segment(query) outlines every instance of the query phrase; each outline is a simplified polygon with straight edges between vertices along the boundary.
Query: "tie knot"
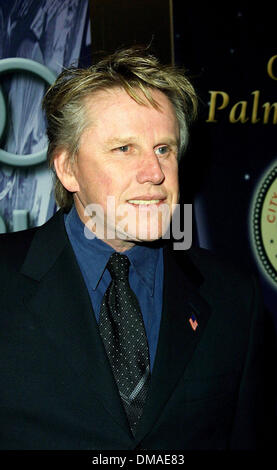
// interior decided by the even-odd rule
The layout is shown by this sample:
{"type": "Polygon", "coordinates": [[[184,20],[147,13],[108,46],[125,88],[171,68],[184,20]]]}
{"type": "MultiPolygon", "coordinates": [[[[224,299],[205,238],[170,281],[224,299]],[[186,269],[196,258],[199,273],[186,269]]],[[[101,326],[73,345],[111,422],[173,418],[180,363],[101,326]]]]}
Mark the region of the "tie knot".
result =
{"type": "Polygon", "coordinates": [[[111,255],[111,256],[107,264],[107,268],[109,271],[112,278],[113,279],[117,281],[128,281],[129,269],[130,262],[127,256],[116,252],[111,255]]]}

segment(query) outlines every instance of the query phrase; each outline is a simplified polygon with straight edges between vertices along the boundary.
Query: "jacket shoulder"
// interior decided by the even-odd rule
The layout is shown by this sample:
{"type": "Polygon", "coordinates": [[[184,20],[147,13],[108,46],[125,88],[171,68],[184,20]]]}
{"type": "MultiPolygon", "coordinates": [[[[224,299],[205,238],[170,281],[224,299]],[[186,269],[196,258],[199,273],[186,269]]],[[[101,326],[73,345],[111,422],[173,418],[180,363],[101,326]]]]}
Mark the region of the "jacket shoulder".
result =
{"type": "Polygon", "coordinates": [[[34,236],[38,229],[38,226],[27,230],[10,233],[0,235],[0,253],[1,265],[5,264],[6,267],[9,266],[16,268],[17,266],[21,266],[23,261],[30,246],[34,236]]]}
{"type": "Polygon", "coordinates": [[[216,254],[210,250],[198,247],[192,247],[188,252],[188,256],[192,262],[196,265],[204,277],[209,277],[220,274],[225,278],[227,277],[228,279],[235,278],[241,281],[246,280],[253,276],[253,271],[233,261],[226,257],[216,254]]]}
{"type": "Polygon", "coordinates": [[[212,293],[213,298],[223,299],[224,303],[229,302],[243,301],[245,306],[249,303],[250,299],[256,297],[261,298],[262,296],[257,272],[253,269],[247,268],[236,263],[227,258],[218,255],[208,250],[201,248],[193,248],[189,250],[188,256],[191,261],[197,268],[203,279],[202,289],[206,292],[212,293]]]}
{"type": "Polygon", "coordinates": [[[1,266],[5,265],[9,269],[16,270],[20,270],[21,267],[31,246],[37,243],[43,249],[53,242],[57,238],[60,227],[63,226],[63,215],[62,211],[58,211],[48,220],[44,224],[40,226],[25,230],[11,233],[3,234],[0,235],[0,252],[1,266]]]}

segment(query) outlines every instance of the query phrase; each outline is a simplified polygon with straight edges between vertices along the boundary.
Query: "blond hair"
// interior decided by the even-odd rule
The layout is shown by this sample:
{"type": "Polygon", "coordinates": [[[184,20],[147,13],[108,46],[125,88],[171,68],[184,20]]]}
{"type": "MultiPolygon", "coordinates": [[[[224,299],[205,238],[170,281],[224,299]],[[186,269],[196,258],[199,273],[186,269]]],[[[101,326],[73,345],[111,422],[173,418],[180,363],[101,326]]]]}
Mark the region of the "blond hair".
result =
{"type": "MultiPolygon", "coordinates": [[[[183,70],[173,66],[160,64],[157,58],[147,52],[146,48],[129,48],[117,51],[88,68],[82,69],[73,67],[65,70],[60,74],[55,82],[48,90],[44,98],[43,103],[48,123],[47,133],[49,142],[47,158],[50,168],[54,169],[54,158],[57,151],[61,149],[66,150],[69,157],[73,160],[78,151],[80,139],[84,130],[92,124],[88,119],[86,104],[86,98],[101,90],[105,90],[115,87],[123,88],[137,103],[142,105],[146,103],[142,96],[154,107],[159,108],[151,94],[151,89],[161,90],[169,99],[174,107],[179,125],[180,135],[180,146],[179,155],[183,154],[187,141],[188,128],[197,115],[197,97],[194,89],[183,70]]],[[[55,187],[55,196],[57,204],[65,210],[69,210],[73,202],[73,195],[64,187],[56,176],[55,187]]]]}

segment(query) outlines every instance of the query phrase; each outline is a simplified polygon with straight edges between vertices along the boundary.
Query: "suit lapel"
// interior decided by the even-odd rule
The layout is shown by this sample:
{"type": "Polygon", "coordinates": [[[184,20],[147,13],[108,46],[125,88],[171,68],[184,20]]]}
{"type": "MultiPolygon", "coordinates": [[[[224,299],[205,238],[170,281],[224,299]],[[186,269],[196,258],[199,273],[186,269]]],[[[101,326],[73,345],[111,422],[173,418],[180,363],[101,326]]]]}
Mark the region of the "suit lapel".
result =
{"type": "Polygon", "coordinates": [[[21,270],[22,274],[32,279],[36,286],[24,301],[28,309],[35,315],[54,346],[58,348],[74,371],[75,376],[86,377],[91,390],[118,424],[123,427],[131,437],[128,424],[106,354],[98,331],[98,327],[92,307],[89,295],[73,251],[67,237],[64,226],[62,214],[58,214],[36,232],[33,242],[21,270]],[[44,246],[45,252],[41,251],[44,246]]]}
{"type": "Polygon", "coordinates": [[[206,301],[199,294],[197,285],[201,284],[203,280],[197,269],[189,260],[187,256],[178,252],[174,254],[167,247],[164,251],[164,283],[163,310],[156,356],[151,381],[151,385],[148,397],[136,437],[140,440],[149,432],[158,419],[191,358],[204,330],[210,315],[210,308],[206,301]],[[190,319],[193,314],[197,322],[196,330],[191,326],[190,319]],[[184,258],[185,262],[180,266],[180,257],[184,258]]]}

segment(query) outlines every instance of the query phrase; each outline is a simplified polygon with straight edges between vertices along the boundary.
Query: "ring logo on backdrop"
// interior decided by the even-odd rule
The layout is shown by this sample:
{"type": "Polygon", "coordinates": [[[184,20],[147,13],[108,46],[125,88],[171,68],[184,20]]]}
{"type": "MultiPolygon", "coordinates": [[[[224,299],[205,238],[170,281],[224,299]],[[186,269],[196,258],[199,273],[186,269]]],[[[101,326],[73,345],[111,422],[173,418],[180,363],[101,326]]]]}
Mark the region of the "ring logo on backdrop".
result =
{"type": "Polygon", "coordinates": [[[259,266],[266,277],[277,289],[277,160],[272,166],[266,171],[262,178],[254,196],[250,216],[250,227],[252,246],[259,266]]]}
{"type": "MultiPolygon", "coordinates": [[[[33,60],[22,58],[9,58],[0,60],[0,75],[7,73],[18,71],[22,71],[29,72],[41,78],[51,85],[55,81],[56,77],[52,71],[45,66],[33,60]]],[[[46,160],[47,148],[41,150],[41,151],[31,154],[21,155],[8,152],[0,148],[0,161],[6,164],[18,167],[18,166],[22,167],[35,165],[41,163],[46,160]]],[[[7,114],[5,100],[1,88],[0,89],[0,141],[3,136],[7,121],[7,114]]]]}

